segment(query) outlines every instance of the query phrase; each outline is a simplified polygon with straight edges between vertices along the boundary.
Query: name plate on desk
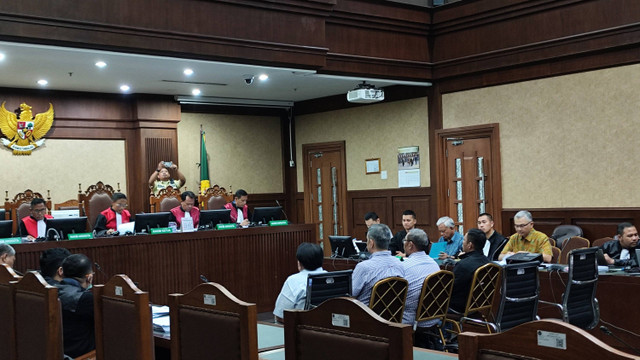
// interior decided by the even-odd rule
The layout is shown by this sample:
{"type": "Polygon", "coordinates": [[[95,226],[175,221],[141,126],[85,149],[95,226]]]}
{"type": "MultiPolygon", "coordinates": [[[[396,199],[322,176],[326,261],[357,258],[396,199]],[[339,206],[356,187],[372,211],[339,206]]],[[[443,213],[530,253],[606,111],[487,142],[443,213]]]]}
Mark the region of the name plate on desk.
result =
{"type": "Polygon", "coordinates": [[[227,223],[229,224],[218,224],[216,225],[216,229],[219,230],[236,229],[237,228],[236,224],[232,223],[227,223]]]}
{"type": "Polygon", "coordinates": [[[71,233],[73,234],[68,234],[68,240],[76,240],[93,239],[93,234],[91,233],[71,233]]]}
{"type": "Polygon", "coordinates": [[[150,230],[150,234],[162,234],[173,233],[173,231],[171,228],[167,227],[163,228],[151,228],[150,230]]]}
{"type": "Polygon", "coordinates": [[[11,238],[6,238],[0,239],[0,243],[11,244],[20,244],[22,241],[23,240],[19,237],[13,237],[11,238]]]}
{"type": "Polygon", "coordinates": [[[269,226],[285,226],[289,224],[288,221],[289,220],[274,220],[269,222],[269,226]]]}

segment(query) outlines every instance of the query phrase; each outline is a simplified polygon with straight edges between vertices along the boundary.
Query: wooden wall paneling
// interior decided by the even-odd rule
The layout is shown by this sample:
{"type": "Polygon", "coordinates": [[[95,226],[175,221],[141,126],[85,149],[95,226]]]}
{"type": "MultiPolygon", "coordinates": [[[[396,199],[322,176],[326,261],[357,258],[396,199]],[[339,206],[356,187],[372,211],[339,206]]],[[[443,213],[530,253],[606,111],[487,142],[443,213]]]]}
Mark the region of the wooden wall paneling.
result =
{"type": "Polygon", "coordinates": [[[382,223],[388,224],[392,217],[390,212],[388,210],[388,197],[383,195],[368,197],[354,197],[354,191],[348,193],[349,201],[351,204],[350,218],[353,220],[349,223],[351,224],[349,235],[361,240],[365,240],[366,238],[367,227],[364,223],[364,217],[366,213],[374,211],[380,218],[382,223]]]}

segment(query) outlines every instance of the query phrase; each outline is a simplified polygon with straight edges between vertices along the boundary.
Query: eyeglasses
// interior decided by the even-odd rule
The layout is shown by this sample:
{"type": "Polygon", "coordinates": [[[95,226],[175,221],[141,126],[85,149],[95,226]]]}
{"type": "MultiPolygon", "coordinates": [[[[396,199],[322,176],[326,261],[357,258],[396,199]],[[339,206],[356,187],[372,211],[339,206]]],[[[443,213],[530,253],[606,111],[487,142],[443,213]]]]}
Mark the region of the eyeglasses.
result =
{"type": "Polygon", "coordinates": [[[523,228],[531,224],[532,223],[531,221],[525,224],[516,224],[513,226],[517,229],[523,228]]]}
{"type": "Polygon", "coordinates": [[[32,209],[31,211],[38,213],[45,212],[48,210],[45,208],[41,208],[43,209],[32,209]]]}
{"type": "Polygon", "coordinates": [[[125,208],[129,205],[127,204],[115,203],[115,205],[122,208],[125,208]]]}

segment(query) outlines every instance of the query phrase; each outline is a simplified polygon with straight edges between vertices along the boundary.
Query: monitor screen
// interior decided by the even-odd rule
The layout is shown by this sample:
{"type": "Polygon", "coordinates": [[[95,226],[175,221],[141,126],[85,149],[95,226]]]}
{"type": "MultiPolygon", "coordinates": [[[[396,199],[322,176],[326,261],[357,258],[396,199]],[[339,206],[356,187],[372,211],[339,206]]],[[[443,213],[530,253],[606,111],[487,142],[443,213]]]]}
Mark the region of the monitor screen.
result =
{"type": "Polygon", "coordinates": [[[13,221],[11,220],[0,220],[0,238],[8,238],[12,236],[12,229],[13,221]]]}
{"type": "Polygon", "coordinates": [[[156,213],[142,213],[136,214],[135,219],[135,233],[149,233],[151,228],[156,228],[167,227],[170,220],[171,214],[170,212],[160,212],[156,213]]]}
{"type": "MultiPolygon", "coordinates": [[[[47,219],[46,222],[48,229],[56,229],[60,240],[64,239],[68,239],[68,234],[75,233],[83,233],[87,232],[87,216],[83,217],[70,217],[47,219]]],[[[49,232],[47,229],[47,236],[48,240],[55,240],[53,237],[53,232],[49,232]]]]}
{"type": "Polygon", "coordinates": [[[277,206],[273,207],[258,207],[254,208],[252,218],[252,222],[258,224],[267,224],[271,221],[276,220],[283,220],[284,214],[281,206],[277,206]]]}
{"type": "Polygon", "coordinates": [[[5,209],[0,209],[0,220],[5,220],[6,216],[6,214],[7,214],[5,209]]]}
{"type": "Polygon", "coordinates": [[[232,211],[229,209],[218,209],[214,210],[200,210],[199,227],[200,230],[211,229],[215,228],[215,225],[220,224],[231,223],[230,212],[232,211]]]}
{"type": "Polygon", "coordinates": [[[351,236],[346,236],[330,235],[329,239],[331,246],[332,253],[332,257],[344,257],[346,258],[357,254],[356,248],[354,246],[351,236]]]}

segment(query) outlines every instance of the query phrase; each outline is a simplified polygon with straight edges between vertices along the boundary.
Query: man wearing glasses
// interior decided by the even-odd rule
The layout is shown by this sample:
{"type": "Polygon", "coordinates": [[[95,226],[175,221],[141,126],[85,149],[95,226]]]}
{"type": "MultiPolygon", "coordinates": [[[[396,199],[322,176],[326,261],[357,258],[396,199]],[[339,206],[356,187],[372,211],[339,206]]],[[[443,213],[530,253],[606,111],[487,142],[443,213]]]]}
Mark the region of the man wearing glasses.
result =
{"type": "Polygon", "coordinates": [[[551,245],[548,239],[548,236],[541,232],[537,231],[532,227],[534,223],[530,212],[521,209],[514,217],[514,221],[516,233],[512,235],[499,256],[500,261],[507,256],[518,252],[537,253],[542,254],[544,262],[550,262],[552,258],[552,254],[551,245]]]}
{"type": "Polygon", "coordinates": [[[127,197],[122,193],[114,193],[112,196],[112,206],[103,211],[98,215],[94,229],[99,236],[104,235],[110,235],[117,231],[118,226],[124,223],[128,223],[130,220],[130,214],[128,210],[126,210],[127,205],[127,197]]]}
{"type": "Polygon", "coordinates": [[[47,229],[46,219],[54,218],[52,216],[47,214],[46,201],[41,198],[34,198],[30,204],[30,215],[20,220],[19,229],[19,233],[21,237],[26,237],[28,241],[33,241],[37,238],[45,238],[47,229]]]}

